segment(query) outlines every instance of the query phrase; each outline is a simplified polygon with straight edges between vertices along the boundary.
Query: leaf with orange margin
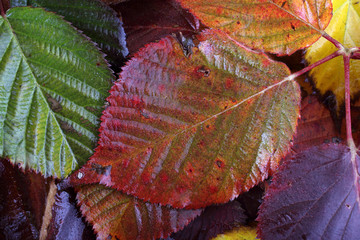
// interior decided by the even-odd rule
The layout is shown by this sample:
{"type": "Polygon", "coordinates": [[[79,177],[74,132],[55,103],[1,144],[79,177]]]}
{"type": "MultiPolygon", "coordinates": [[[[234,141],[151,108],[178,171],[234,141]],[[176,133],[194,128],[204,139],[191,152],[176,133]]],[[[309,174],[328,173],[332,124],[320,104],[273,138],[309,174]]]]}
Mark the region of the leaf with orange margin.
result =
{"type": "Polygon", "coordinates": [[[225,203],[265,179],[276,170],[280,159],[288,152],[291,138],[294,134],[299,113],[300,93],[298,83],[286,77],[291,73],[285,64],[273,61],[264,54],[249,49],[235,42],[224,33],[209,30],[202,33],[199,38],[201,42],[190,57],[185,57],[182,48],[174,38],[168,36],[157,43],[149,44],[134,56],[123,69],[118,82],[113,86],[107,99],[110,105],[103,112],[99,145],[95,153],[83,168],[74,173],[69,180],[74,184],[97,183],[107,185],[153,203],[168,204],[177,208],[200,208],[216,203],[225,203]]]}
{"type": "Polygon", "coordinates": [[[320,38],[319,30],[324,30],[330,21],[332,14],[332,6],[330,0],[257,0],[225,0],[221,1],[213,0],[177,0],[186,8],[187,8],[207,26],[220,29],[228,34],[236,40],[250,47],[257,49],[261,49],[279,55],[289,55],[299,49],[304,48],[310,45],[320,38]]]}
{"type": "Polygon", "coordinates": [[[258,220],[259,221],[258,228],[259,234],[262,240],[285,239],[325,239],[329,240],[346,239],[352,240],[359,239],[360,231],[360,181],[359,170],[360,158],[355,149],[351,150],[345,145],[330,144],[330,145],[323,144],[323,145],[312,148],[297,154],[286,161],[275,175],[272,183],[267,191],[264,201],[260,208],[258,220]]]}
{"type": "Polygon", "coordinates": [[[76,187],[76,191],[78,191],[77,198],[82,213],[93,226],[97,234],[98,239],[133,239],[142,240],[149,239],[166,238],[173,232],[181,229],[202,212],[202,209],[193,210],[175,209],[165,206],[161,206],[157,204],[153,204],[140,200],[99,184],[93,185],[85,185],[76,187]]]}
{"type": "MultiPolygon", "coordinates": [[[[359,29],[360,23],[360,6],[359,1],[353,0],[333,0],[334,12],[334,16],[331,20],[329,26],[325,29],[328,34],[341,43],[347,48],[358,47],[360,44],[360,33],[359,29]]],[[[314,82],[315,87],[319,90],[320,94],[324,95],[330,92],[334,94],[336,98],[336,103],[335,107],[339,115],[340,108],[344,105],[345,91],[344,80],[344,69],[343,58],[339,56],[324,63],[310,71],[310,75],[314,82]]],[[[332,43],[322,37],[310,47],[307,50],[305,57],[306,61],[311,64],[316,62],[336,51],[337,49],[332,43]]],[[[360,60],[350,59],[350,89],[351,97],[355,98],[360,91],[360,60]]]]}

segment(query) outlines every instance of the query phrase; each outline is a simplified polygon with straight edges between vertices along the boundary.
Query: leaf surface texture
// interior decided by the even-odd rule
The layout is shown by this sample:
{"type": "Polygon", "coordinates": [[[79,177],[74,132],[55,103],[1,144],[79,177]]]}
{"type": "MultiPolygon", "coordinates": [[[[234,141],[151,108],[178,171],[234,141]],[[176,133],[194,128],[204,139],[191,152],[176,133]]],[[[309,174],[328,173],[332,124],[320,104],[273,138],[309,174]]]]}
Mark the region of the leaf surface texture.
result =
{"type": "Polygon", "coordinates": [[[214,31],[206,31],[200,37],[201,42],[198,48],[192,48],[193,54],[187,58],[178,42],[173,37],[168,37],[157,43],[150,44],[135,55],[123,69],[119,80],[111,90],[111,96],[107,98],[109,105],[103,113],[99,146],[90,161],[79,173],[83,177],[79,179],[77,174],[72,174],[71,181],[76,184],[98,182],[155,203],[168,204],[174,207],[200,208],[215,203],[227,202],[266,178],[277,168],[279,159],[289,150],[289,143],[294,133],[299,112],[300,93],[297,83],[284,78],[291,73],[284,64],[270,60],[266,55],[251,50],[233,41],[225,34],[214,31]]]}
{"type": "Polygon", "coordinates": [[[178,0],[186,8],[187,8],[206,25],[212,28],[218,28],[230,35],[236,40],[250,47],[263,50],[280,55],[288,54],[289,55],[299,49],[307,47],[317,40],[321,35],[318,30],[323,30],[328,24],[331,18],[332,8],[330,0],[244,0],[226,0],[222,1],[212,0],[178,0]]]}
{"type": "Polygon", "coordinates": [[[46,12],[42,9],[23,7],[10,9],[7,13],[7,17],[0,20],[0,155],[9,157],[12,162],[20,163],[42,173],[46,176],[52,175],[58,177],[66,176],[80,164],[84,163],[92,153],[97,140],[99,118],[109,86],[113,77],[103,57],[89,40],[80,35],[74,28],[53,13],[46,12]]]}

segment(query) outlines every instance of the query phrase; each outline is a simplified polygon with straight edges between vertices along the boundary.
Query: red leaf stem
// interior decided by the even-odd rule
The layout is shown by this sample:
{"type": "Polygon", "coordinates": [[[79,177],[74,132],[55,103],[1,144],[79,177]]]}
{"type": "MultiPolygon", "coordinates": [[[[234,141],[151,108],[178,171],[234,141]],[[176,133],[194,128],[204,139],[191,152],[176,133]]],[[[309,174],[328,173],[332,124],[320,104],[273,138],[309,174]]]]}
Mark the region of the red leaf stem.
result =
{"type": "Polygon", "coordinates": [[[322,35],[322,36],[333,44],[339,49],[344,49],[344,46],[338,41],[326,33],[324,32],[322,35]]]}
{"type": "Polygon", "coordinates": [[[345,97],[346,125],[347,141],[349,145],[353,141],[351,123],[351,118],[350,99],[350,55],[348,54],[344,55],[343,56],[344,63],[345,81],[345,97]]]}

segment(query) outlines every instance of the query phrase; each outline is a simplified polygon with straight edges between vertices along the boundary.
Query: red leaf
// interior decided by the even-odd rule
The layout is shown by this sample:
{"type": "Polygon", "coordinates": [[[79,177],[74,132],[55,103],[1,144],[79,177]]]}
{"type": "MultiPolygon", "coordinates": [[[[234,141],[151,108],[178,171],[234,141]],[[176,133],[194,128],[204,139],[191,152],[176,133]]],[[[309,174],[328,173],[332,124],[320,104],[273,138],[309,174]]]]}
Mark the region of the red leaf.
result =
{"type": "Polygon", "coordinates": [[[76,188],[78,192],[77,197],[82,213],[90,223],[92,223],[99,239],[108,239],[109,235],[117,239],[134,239],[141,240],[149,239],[166,238],[173,232],[180,230],[201,213],[202,209],[194,210],[175,209],[165,206],[144,202],[115,190],[98,184],[93,185],[84,185],[76,188]]]}
{"type": "Polygon", "coordinates": [[[329,240],[345,239],[354,240],[359,238],[360,234],[360,206],[359,198],[360,190],[359,186],[360,182],[359,171],[360,157],[355,152],[351,152],[349,148],[343,145],[329,144],[331,145],[323,145],[309,149],[296,155],[289,159],[279,172],[275,175],[274,180],[266,194],[264,202],[261,206],[258,219],[259,223],[258,229],[260,233],[261,239],[325,239],[329,240]]]}
{"type": "Polygon", "coordinates": [[[71,176],[71,180],[74,184],[99,183],[115,188],[153,203],[169,204],[174,207],[200,208],[215,203],[224,203],[234,198],[266,178],[277,169],[279,160],[287,153],[294,132],[299,111],[300,94],[297,83],[286,78],[290,73],[284,64],[273,61],[263,54],[250,50],[234,41],[225,34],[214,31],[206,31],[199,37],[201,42],[198,48],[193,48],[193,55],[185,57],[183,50],[174,38],[168,37],[141,50],[122,71],[119,82],[115,83],[107,100],[110,104],[103,113],[99,146],[90,161],[79,171],[71,176]]]}

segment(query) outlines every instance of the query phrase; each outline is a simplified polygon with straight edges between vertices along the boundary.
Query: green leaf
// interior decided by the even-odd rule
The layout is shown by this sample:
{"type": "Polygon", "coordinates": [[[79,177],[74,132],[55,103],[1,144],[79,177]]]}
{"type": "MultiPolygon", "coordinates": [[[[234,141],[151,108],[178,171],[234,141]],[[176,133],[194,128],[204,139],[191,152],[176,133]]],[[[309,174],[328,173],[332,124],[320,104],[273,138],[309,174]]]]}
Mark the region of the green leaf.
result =
{"type": "Polygon", "coordinates": [[[113,78],[112,73],[102,55],[91,42],[78,33],[72,26],[53,13],[47,12],[39,8],[22,7],[10,9],[5,18],[0,17],[0,156],[9,157],[13,163],[20,163],[41,172],[46,176],[52,175],[58,177],[66,176],[79,165],[84,163],[92,153],[97,140],[97,131],[99,119],[107,92],[113,78]]]}
{"type": "Polygon", "coordinates": [[[99,45],[103,52],[107,54],[107,58],[112,64],[112,66],[121,66],[126,55],[128,55],[128,50],[126,46],[125,35],[121,19],[115,11],[104,3],[98,0],[38,0],[16,1],[12,0],[11,3],[12,7],[19,6],[27,6],[42,7],[49,11],[53,11],[62,16],[74,26],[82,31],[95,42],[99,45]]]}
{"type": "Polygon", "coordinates": [[[89,162],[78,173],[72,175],[71,180],[76,184],[99,182],[154,203],[168,204],[174,207],[198,208],[217,203],[227,202],[266,178],[276,170],[279,162],[289,149],[291,139],[294,134],[299,113],[300,95],[298,84],[287,76],[291,74],[285,64],[271,60],[265,54],[254,51],[241,45],[222,32],[211,30],[202,33],[199,37],[200,43],[198,47],[190,49],[193,53],[187,58],[184,54],[184,50],[177,40],[171,37],[164,38],[157,43],[149,44],[134,56],[123,69],[119,81],[115,83],[107,100],[110,104],[103,113],[99,146],[89,162]]]}

